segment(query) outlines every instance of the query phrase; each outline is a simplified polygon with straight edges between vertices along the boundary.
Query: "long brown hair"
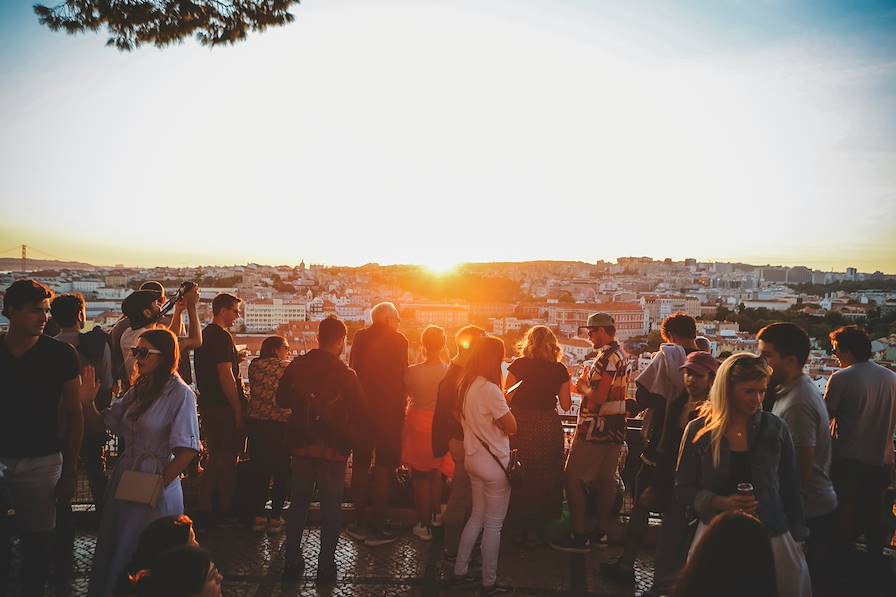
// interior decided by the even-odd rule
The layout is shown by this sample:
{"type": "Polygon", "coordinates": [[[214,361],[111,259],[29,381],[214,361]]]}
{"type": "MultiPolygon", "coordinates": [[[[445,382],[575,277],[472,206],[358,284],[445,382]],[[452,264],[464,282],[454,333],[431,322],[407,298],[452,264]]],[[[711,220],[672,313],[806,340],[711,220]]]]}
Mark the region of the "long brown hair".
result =
{"type": "Polygon", "coordinates": [[[455,414],[459,420],[463,411],[467,392],[474,381],[480,376],[501,388],[502,382],[502,375],[501,364],[505,355],[505,347],[502,339],[492,336],[483,336],[474,341],[469,359],[459,386],[459,394],[461,398],[458,402],[458,410],[455,414]]]}
{"type": "Polygon", "coordinates": [[[159,366],[149,374],[141,375],[136,379],[133,390],[135,396],[133,404],[129,409],[128,416],[136,421],[159,397],[164,386],[170,378],[178,370],[179,354],[177,337],[167,328],[156,328],[145,332],[139,337],[161,352],[159,366]]]}

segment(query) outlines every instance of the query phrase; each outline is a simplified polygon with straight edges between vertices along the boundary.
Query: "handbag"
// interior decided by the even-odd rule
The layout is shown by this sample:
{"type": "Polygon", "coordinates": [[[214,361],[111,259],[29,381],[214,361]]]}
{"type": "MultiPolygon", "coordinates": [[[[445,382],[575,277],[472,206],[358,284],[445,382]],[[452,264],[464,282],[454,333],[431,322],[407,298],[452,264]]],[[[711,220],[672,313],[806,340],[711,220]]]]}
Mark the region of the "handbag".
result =
{"type": "Polygon", "coordinates": [[[144,453],[137,460],[134,466],[138,468],[141,461],[147,457],[153,458],[156,465],[156,472],[150,473],[127,469],[123,472],[113,497],[118,500],[141,504],[154,508],[161,494],[163,487],[162,475],[159,471],[158,459],[153,454],[144,453]]]}

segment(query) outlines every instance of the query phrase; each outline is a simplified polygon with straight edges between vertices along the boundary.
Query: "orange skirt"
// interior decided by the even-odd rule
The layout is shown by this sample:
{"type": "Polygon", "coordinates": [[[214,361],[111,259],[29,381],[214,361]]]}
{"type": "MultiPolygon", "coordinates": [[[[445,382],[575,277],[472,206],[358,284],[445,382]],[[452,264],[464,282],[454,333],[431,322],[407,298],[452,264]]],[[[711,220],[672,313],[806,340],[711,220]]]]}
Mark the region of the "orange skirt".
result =
{"type": "Polygon", "coordinates": [[[434,470],[438,470],[447,477],[452,477],[454,470],[454,464],[449,454],[436,458],[432,451],[432,425],[434,410],[423,410],[412,407],[407,407],[403,428],[402,447],[402,462],[413,470],[425,472],[434,470]]]}

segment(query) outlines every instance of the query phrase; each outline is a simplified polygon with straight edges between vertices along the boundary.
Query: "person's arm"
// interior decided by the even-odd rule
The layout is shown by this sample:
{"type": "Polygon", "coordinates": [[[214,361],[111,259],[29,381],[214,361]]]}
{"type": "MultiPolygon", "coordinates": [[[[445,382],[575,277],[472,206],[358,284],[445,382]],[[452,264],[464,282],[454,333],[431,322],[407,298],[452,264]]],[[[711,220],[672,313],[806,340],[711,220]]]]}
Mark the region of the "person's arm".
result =
{"type": "MultiPolygon", "coordinates": [[[[293,366],[298,364],[297,359],[286,368],[278,383],[276,391],[275,401],[278,406],[282,408],[289,408],[291,409],[295,407],[295,394],[292,386],[293,366]]],[[[251,365],[249,373],[250,379],[250,389],[253,375],[253,369],[251,365]]]]}
{"type": "Polygon", "coordinates": [[[568,380],[562,382],[557,394],[561,409],[568,412],[572,406],[570,385],[570,381],[568,380]]]}
{"type": "Polygon", "coordinates": [[[80,378],[76,377],[65,382],[63,393],[63,404],[66,428],[65,435],[66,440],[63,450],[63,458],[62,475],[57,483],[55,494],[58,499],[64,502],[70,501],[74,494],[77,474],[78,459],[84,432],[84,416],[80,401],[81,383],[80,378]]]}
{"type": "Polygon", "coordinates": [[[194,459],[198,452],[190,448],[177,447],[173,449],[174,459],[170,461],[164,469],[162,475],[162,479],[163,487],[166,487],[182,474],[194,459]]]}
{"type": "Polygon", "coordinates": [[[508,411],[507,413],[495,421],[495,423],[506,435],[511,436],[516,434],[518,429],[516,420],[512,412],[508,411]]]}
{"type": "Polygon", "coordinates": [[[803,403],[798,403],[783,411],[779,415],[784,421],[789,432],[795,453],[796,467],[801,488],[805,491],[809,489],[811,474],[815,456],[815,449],[817,442],[816,431],[819,425],[818,414],[810,405],[803,403]]]}
{"type": "Polygon", "coordinates": [[[825,390],[823,399],[830,419],[833,419],[837,417],[839,411],[841,399],[840,378],[837,373],[833,373],[829,379],[825,390]]]}
{"type": "Polygon", "coordinates": [[[587,397],[588,401],[588,410],[594,412],[608,399],[612,385],[613,378],[605,372],[602,376],[596,388],[592,391],[591,391],[587,397]]]}
{"type": "Polygon", "coordinates": [[[79,382],[78,394],[84,420],[84,427],[86,432],[91,433],[99,433],[105,430],[105,426],[103,422],[102,416],[97,409],[95,404],[95,400],[100,389],[100,384],[96,377],[94,367],[88,365],[82,370],[79,382]]]}
{"type": "Polygon", "coordinates": [[[508,394],[506,393],[508,389],[518,382],[518,380],[513,373],[514,372],[508,371],[504,384],[504,388],[503,389],[508,403],[512,402],[513,396],[516,392],[508,394]]]}
{"type": "Polygon", "coordinates": [[[183,327],[182,316],[184,309],[184,305],[182,299],[175,303],[173,313],[168,328],[171,331],[179,338],[183,335],[183,327]]]}
{"type": "Polygon", "coordinates": [[[784,511],[790,524],[791,533],[798,542],[808,537],[808,530],[805,525],[805,517],[800,488],[800,482],[797,471],[795,451],[789,430],[786,425],[782,425],[780,438],[781,446],[780,458],[778,468],[780,494],[784,511]]]}
{"type": "MultiPolygon", "coordinates": [[[[188,317],[188,337],[179,339],[181,350],[194,350],[202,346],[202,334],[201,323],[198,315],[199,287],[195,286],[183,296],[181,300],[176,304],[176,310],[183,303],[185,304],[188,317]]],[[[178,316],[178,320],[182,319],[178,316]]]]}

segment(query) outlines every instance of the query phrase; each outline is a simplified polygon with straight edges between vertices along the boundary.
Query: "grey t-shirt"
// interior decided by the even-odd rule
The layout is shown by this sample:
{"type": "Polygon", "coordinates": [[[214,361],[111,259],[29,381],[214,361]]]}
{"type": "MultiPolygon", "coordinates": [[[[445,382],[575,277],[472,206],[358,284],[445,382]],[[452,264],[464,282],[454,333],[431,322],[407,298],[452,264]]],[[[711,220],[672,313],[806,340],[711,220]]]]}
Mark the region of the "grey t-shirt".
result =
{"type": "Polygon", "coordinates": [[[818,517],[833,511],[837,505],[837,498],[830,478],[831,444],[828,415],[817,388],[808,376],[803,375],[796,380],[778,388],[778,396],[771,412],[784,420],[788,427],[795,448],[806,447],[814,447],[815,451],[809,486],[802,494],[806,518],[818,517]]]}
{"type": "Polygon", "coordinates": [[[896,425],[896,373],[871,361],[856,363],[833,374],[829,379],[824,398],[829,416],[836,421],[836,436],[833,442],[833,458],[835,462],[851,459],[873,466],[893,465],[894,461],[893,438],[896,425]]]}

